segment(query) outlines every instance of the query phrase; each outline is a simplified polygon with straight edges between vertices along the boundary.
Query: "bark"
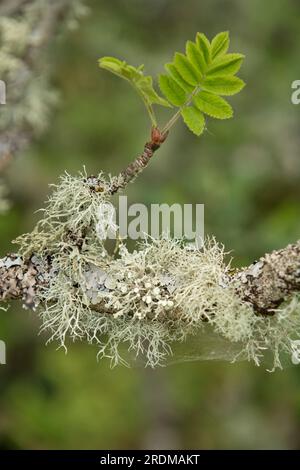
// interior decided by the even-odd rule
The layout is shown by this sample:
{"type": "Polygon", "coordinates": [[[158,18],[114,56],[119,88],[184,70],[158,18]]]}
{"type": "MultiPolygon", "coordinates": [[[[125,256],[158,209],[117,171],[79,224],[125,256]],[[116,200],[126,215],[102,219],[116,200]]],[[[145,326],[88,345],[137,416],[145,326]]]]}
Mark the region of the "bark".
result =
{"type": "Polygon", "coordinates": [[[247,268],[242,269],[235,275],[234,279],[237,283],[237,291],[242,299],[252,304],[256,312],[264,314],[272,314],[272,310],[279,306],[290,293],[300,291],[300,240],[297,243],[288,245],[286,248],[267,254],[247,268]]]}
{"type": "Polygon", "coordinates": [[[111,191],[111,195],[126,187],[128,183],[133,181],[138,175],[140,173],[145,169],[148,164],[154,153],[160,146],[152,142],[145,143],[144,152],[139,156],[131,163],[127,167],[126,169],[122,171],[118,177],[112,182],[111,191]]]}
{"type": "Polygon", "coordinates": [[[47,287],[50,278],[49,276],[51,267],[48,260],[41,260],[33,255],[29,260],[25,261],[17,254],[10,254],[0,260],[0,301],[4,302],[17,299],[22,300],[25,307],[35,308],[37,292],[43,287],[47,287]]]}
{"type": "Polygon", "coordinates": [[[137,176],[146,168],[150,160],[154,154],[166,140],[168,133],[163,133],[157,128],[152,128],[151,136],[151,140],[145,144],[143,152],[120,173],[117,177],[113,179],[111,187],[111,195],[125,188],[129,183],[134,181],[137,176]]]}

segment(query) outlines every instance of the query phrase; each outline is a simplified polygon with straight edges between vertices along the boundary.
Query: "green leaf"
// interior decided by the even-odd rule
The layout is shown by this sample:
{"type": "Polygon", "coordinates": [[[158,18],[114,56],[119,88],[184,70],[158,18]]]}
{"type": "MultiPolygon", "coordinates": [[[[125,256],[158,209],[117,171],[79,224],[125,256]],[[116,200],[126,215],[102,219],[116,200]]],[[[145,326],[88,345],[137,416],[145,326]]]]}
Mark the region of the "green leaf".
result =
{"type": "Polygon", "coordinates": [[[236,94],[243,89],[245,85],[244,81],[237,77],[233,76],[213,76],[211,77],[207,77],[202,84],[202,88],[207,91],[217,94],[227,96],[236,94]]]}
{"type": "Polygon", "coordinates": [[[198,136],[202,134],[204,130],[205,126],[205,119],[203,113],[193,106],[187,106],[189,107],[185,107],[181,110],[181,114],[185,123],[190,130],[195,134],[198,136]]]}
{"type": "Polygon", "coordinates": [[[211,61],[211,46],[209,41],[205,35],[206,34],[201,33],[197,33],[196,40],[196,42],[199,48],[202,53],[206,64],[209,65],[211,61]]]}
{"type": "Polygon", "coordinates": [[[221,119],[230,119],[233,115],[233,110],[229,103],[219,96],[205,91],[201,91],[195,95],[193,99],[193,102],[199,110],[208,115],[214,118],[221,119]]]}
{"type": "Polygon", "coordinates": [[[186,56],[180,53],[176,53],[173,62],[178,72],[186,82],[190,84],[190,85],[197,86],[202,77],[201,72],[195,68],[187,58],[186,56]]]}
{"type": "Polygon", "coordinates": [[[178,84],[172,77],[165,75],[160,75],[159,80],[159,84],[161,91],[166,98],[167,98],[169,102],[176,106],[182,106],[186,101],[187,97],[186,93],[178,84]]]}
{"type": "Polygon", "coordinates": [[[138,88],[141,93],[146,100],[147,101],[152,104],[158,104],[164,106],[170,107],[169,103],[163,98],[159,96],[156,92],[153,87],[153,80],[151,76],[146,76],[139,80],[138,84],[138,88]]]}
{"type": "Polygon", "coordinates": [[[124,67],[126,63],[125,62],[113,57],[103,57],[99,59],[98,64],[99,62],[99,67],[107,70],[123,78],[129,79],[128,78],[128,77],[124,75],[123,67],[124,67]]]}
{"type": "MultiPolygon", "coordinates": [[[[227,54],[229,46],[229,32],[222,32],[215,36],[211,43],[203,33],[197,33],[195,42],[187,40],[186,47],[186,55],[179,53],[175,53],[173,62],[165,65],[167,75],[161,75],[159,82],[161,91],[172,104],[181,108],[180,113],[186,124],[196,135],[200,135],[205,129],[205,119],[204,114],[219,119],[227,119],[233,117],[233,110],[229,103],[219,95],[233,95],[241,91],[245,84],[241,79],[235,76],[240,68],[244,58],[243,54],[227,54]]],[[[178,117],[177,112],[166,125],[166,129],[170,129],[178,117]]]]}
{"type": "Polygon", "coordinates": [[[188,93],[190,93],[193,91],[194,87],[188,84],[182,77],[178,72],[176,68],[173,63],[169,63],[164,65],[167,72],[169,72],[172,77],[178,84],[181,88],[188,93]]]}
{"type": "Polygon", "coordinates": [[[169,107],[170,105],[164,98],[160,97],[154,89],[153,85],[153,81],[151,76],[145,76],[143,72],[144,66],[135,67],[126,63],[126,62],[113,57],[103,57],[99,59],[99,67],[109,71],[114,74],[130,82],[141,96],[146,104],[147,105],[158,104],[169,107]]]}
{"type": "Polygon", "coordinates": [[[186,53],[187,57],[196,69],[200,71],[200,72],[202,76],[205,72],[207,67],[206,62],[202,53],[195,43],[191,41],[187,41],[186,46],[186,53]]]}
{"type": "Polygon", "coordinates": [[[228,51],[230,41],[229,37],[229,33],[227,30],[226,32],[222,32],[216,35],[213,39],[211,43],[211,57],[213,61],[215,58],[224,54],[228,51]]]}
{"type": "Polygon", "coordinates": [[[220,57],[215,60],[209,68],[207,72],[207,76],[211,76],[220,75],[218,76],[227,75],[233,75],[238,72],[241,66],[245,56],[242,54],[238,54],[227,54],[220,57]]]}

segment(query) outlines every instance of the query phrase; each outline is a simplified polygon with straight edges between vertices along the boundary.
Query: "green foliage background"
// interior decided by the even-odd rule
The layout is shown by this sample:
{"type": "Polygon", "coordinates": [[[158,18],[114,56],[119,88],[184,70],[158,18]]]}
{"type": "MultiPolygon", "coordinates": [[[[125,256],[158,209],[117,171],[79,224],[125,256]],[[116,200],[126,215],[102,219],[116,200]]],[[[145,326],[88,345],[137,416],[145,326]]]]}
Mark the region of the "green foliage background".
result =
{"type": "MultiPolygon", "coordinates": [[[[46,198],[49,183],[55,182],[64,169],[75,173],[85,164],[89,173],[96,173],[101,169],[115,174],[141,150],[149,133],[148,119],[139,100],[127,84],[98,69],[97,58],[106,55],[121,57],[134,66],[144,62],[146,73],[160,74],[175,50],[183,51],[185,42],[199,30],[211,37],[220,31],[230,30],[232,51],[242,52],[247,56],[240,74],[248,86],[233,101],[235,118],[226,122],[208,121],[208,132],[198,138],[189,133],[180,121],[147,170],[127,191],[132,202],[205,203],[206,233],[213,234],[233,252],[237,264],[245,264],[269,250],[283,246],[299,238],[300,224],[299,212],[300,184],[299,145],[300,108],[291,104],[291,82],[300,78],[299,52],[300,44],[300,3],[296,0],[184,0],[102,0],[89,2],[92,12],[78,30],[52,43],[50,60],[54,65],[54,81],[61,90],[62,103],[46,135],[12,165],[7,176],[13,208],[0,219],[2,253],[14,250],[9,241],[32,227],[38,215],[34,213],[46,198]]],[[[300,369],[293,367],[271,374],[246,363],[204,362],[180,363],[158,370],[116,368],[110,371],[108,362],[96,363],[94,348],[83,344],[71,344],[67,356],[62,350],[55,352],[55,345],[44,346],[46,337],[36,335],[40,324],[35,313],[24,311],[14,304],[10,311],[0,315],[1,338],[7,342],[7,365],[0,368],[0,448],[168,448],[300,448],[300,369]]],[[[159,111],[166,117],[170,112],[167,108],[159,111]]]]}

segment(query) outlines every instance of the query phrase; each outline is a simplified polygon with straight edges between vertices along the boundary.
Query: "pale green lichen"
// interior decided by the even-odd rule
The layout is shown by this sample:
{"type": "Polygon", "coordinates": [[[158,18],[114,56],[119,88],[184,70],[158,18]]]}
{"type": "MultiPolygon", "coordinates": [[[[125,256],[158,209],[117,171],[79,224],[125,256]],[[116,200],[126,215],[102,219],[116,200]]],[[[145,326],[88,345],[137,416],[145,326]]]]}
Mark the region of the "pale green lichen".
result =
{"type": "MultiPolygon", "coordinates": [[[[97,213],[99,205],[106,200],[107,196],[104,185],[109,186],[103,178],[103,192],[92,192],[84,174],[75,177],[66,174],[60,179],[60,183],[50,197],[44,210],[44,216],[37,224],[32,232],[21,236],[15,242],[20,245],[20,252],[25,259],[34,255],[51,260],[51,270],[49,274],[49,285],[39,293],[40,300],[46,305],[41,314],[43,319],[43,329],[50,329],[53,338],[58,339],[63,346],[67,334],[73,338],[77,337],[81,338],[85,331],[83,318],[89,310],[88,301],[83,289],[84,272],[89,264],[105,266],[108,255],[102,241],[97,236],[95,225],[97,221],[97,213]]],[[[102,175],[99,175],[98,180],[102,181],[102,175]]]]}
{"type": "Polygon", "coordinates": [[[50,254],[54,254],[61,255],[83,243],[83,253],[89,253],[90,261],[95,261],[97,256],[99,256],[99,250],[103,249],[103,243],[97,235],[95,227],[98,222],[98,212],[100,204],[106,202],[108,199],[109,182],[106,181],[101,173],[98,177],[99,181],[102,181],[103,191],[99,192],[92,191],[87,180],[87,176],[84,172],[75,177],[71,176],[67,173],[61,177],[58,185],[51,185],[55,189],[49,198],[46,204],[46,208],[41,210],[45,215],[37,224],[32,232],[21,236],[15,242],[20,245],[21,251],[25,257],[30,253],[35,253],[44,256],[50,254]]]}
{"type": "Polygon", "coordinates": [[[248,359],[253,359],[258,366],[266,354],[271,353],[273,358],[271,370],[278,368],[282,368],[282,360],[284,353],[292,358],[294,351],[294,342],[300,340],[300,299],[298,293],[288,297],[282,305],[275,310],[273,316],[264,317],[256,316],[255,322],[252,335],[249,339],[245,346],[245,350],[248,355],[248,359]]]}
{"type": "Polygon", "coordinates": [[[208,240],[200,250],[178,241],[165,238],[144,240],[136,250],[130,253],[122,242],[119,247],[118,257],[110,255],[105,248],[105,241],[99,237],[99,224],[107,226],[108,220],[99,220],[99,208],[101,204],[109,202],[112,179],[102,176],[88,178],[85,173],[75,177],[65,174],[48,200],[44,215],[32,233],[19,237],[20,252],[25,258],[34,255],[49,259],[51,266],[49,274],[49,285],[40,290],[42,329],[51,331],[50,340],[56,339],[61,346],[66,346],[67,338],[85,340],[99,346],[98,357],[108,357],[113,365],[126,362],[121,352],[123,344],[136,357],[142,356],[146,364],[152,367],[165,363],[166,358],[172,354],[171,343],[189,341],[190,335],[212,331],[232,344],[241,352],[234,356],[253,360],[258,366],[269,350],[274,356],[274,367],[281,367],[281,353],[295,354],[295,343],[300,337],[300,302],[297,296],[290,298],[270,316],[257,316],[251,305],[240,299],[231,281],[230,270],[223,247],[213,239],[208,240]]]}

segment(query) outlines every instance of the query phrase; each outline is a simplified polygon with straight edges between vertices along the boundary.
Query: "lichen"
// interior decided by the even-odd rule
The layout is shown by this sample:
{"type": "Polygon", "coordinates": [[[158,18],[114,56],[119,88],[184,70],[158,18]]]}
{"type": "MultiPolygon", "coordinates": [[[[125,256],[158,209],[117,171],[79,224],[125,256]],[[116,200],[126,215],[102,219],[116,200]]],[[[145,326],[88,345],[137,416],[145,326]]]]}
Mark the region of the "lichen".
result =
{"type": "Polygon", "coordinates": [[[98,222],[98,213],[99,205],[108,200],[109,182],[105,180],[102,174],[98,175],[98,180],[102,182],[102,191],[97,192],[91,189],[90,183],[85,172],[74,177],[66,173],[61,177],[58,185],[52,185],[54,190],[46,203],[46,208],[40,210],[44,215],[38,223],[32,232],[21,236],[17,238],[16,242],[20,247],[20,251],[24,257],[34,253],[44,256],[66,256],[69,252],[69,257],[72,258],[73,249],[80,249],[81,254],[92,261],[96,260],[104,246],[102,241],[97,235],[95,227],[98,222]]]}
{"type": "Polygon", "coordinates": [[[48,260],[51,264],[51,270],[49,274],[49,284],[38,292],[39,300],[46,306],[41,312],[43,323],[42,329],[50,329],[53,338],[58,339],[61,345],[64,345],[67,333],[73,338],[82,337],[84,330],[82,320],[89,311],[88,301],[83,288],[85,270],[89,264],[106,266],[109,256],[104,246],[103,241],[98,238],[94,227],[97,222],[97,212],[100,203],[106,200],[107,196],[105,189],[109,185],[100,174],[98,180],[103,182],[103,192],[96,192],[91,189],[85,173],[75,177],[65,174],[50,197],[43,212],[44,216],[37,224],[32,232],[21,236],[15,241],[20,247],[19,251],[24,259],[28,259],[34,255],[48,260]]]}
{"type": "Polygon", "coordinates": [[[98,357],[108,357],[113,365],[126,362],[122,354],[123,344],[136,357],[142,356],[146,365],[153,367],[163,364],[172,351],[171,346],[173,342],[183,342],[199,332],[211,331],[240,348],[236,358],[245,357],[259,365],[268,350],[274,354],[274,367],[281,367],[281,353],[295,354],[295,343],[300,337],[300,302],[298,297],[287,298],[285,303],[268,316],[260,316],[255,313],[251,304],[245,301],[238,295],[224,248],[213,239],[208,239],[200,250],[181,241],[165,238],[144,240],[133,252],[129,252],[123,242],[120,242],[117,255],[108,253],[105,241],[99,235],[99,225],[108,226],[109,220],[99,220],[99,204],[107,204],[111,198],[112,179],[101,174],[96,177],[89,177],[84,173],[75,177],[65,174],[54,189],[43,212],[43,217],[32,232],[17,238],[23,260],[35,256],[48,260],[51,266],[48,283],[38,290],[43,331],[50,331],[50,340],[58,340],[60,346],[66,347],[67,338],[85,340],[99,347],[98,357]]]}
{"type": "Polygon", "coordinates": [[[256,320],[253,329],[253,333],[245,347],[245,351],[247,351],[249,359],[253,359],[258,366],[267,354],[271,352],[272,360],[272,365],[270,369],[272,371],[278,368],[283,369],[282,362],[285,356],[289,356],[289,359],[292,359],[294,352],[294,343],[300,339],[300,299],[298,294],[294,294],[286,298],[288,299],[279,307],[275,309],[272,316],[262,317],[264,316],[256,316],[256,320]]]}

